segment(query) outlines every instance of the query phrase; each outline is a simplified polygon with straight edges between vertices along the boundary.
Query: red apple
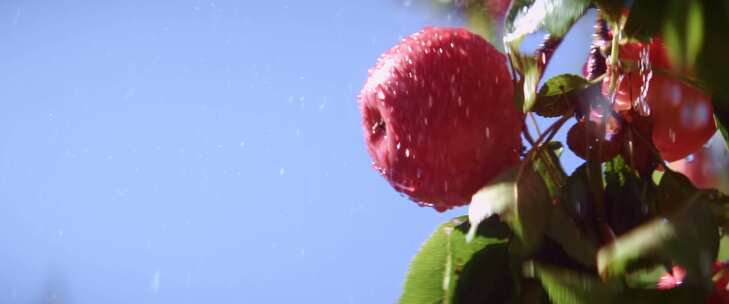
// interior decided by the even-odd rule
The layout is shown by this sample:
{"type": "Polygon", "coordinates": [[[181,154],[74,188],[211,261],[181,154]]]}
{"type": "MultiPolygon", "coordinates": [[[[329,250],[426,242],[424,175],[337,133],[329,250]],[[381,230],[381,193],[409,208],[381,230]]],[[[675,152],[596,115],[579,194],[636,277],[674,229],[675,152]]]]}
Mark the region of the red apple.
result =
{"type": "Polygon", "coordinates": [[[464,29],[448,28],[427,28],[406,38],[379,58],[359,96],[359,103],[367,147],[375,168],[386,178],[395,189],[421,204],[431,206],[440,211],[468,203],[474,193],[502,171],[518,162],[521,143],[520,134],[524,117],[513,101],[514,88],[506,63],[506,58],[484,39],[464,29]]]}

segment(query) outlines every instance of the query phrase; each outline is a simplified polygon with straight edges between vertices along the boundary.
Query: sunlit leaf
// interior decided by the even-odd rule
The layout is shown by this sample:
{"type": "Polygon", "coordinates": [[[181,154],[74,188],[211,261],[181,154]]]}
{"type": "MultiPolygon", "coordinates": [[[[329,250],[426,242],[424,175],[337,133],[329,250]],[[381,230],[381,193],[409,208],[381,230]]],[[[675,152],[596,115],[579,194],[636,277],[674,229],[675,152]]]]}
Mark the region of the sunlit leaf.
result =
{"type": "Polygon", "coordinates": [[[524,36],[535,32],[540,29],[544,29],[548,33],[556,37],[563,37],[569,30],[574,23],[582,16],[591,2],[587,0],[537,0],[535,1],[515,1],[507,18],[506,28],[507,32],[505,39],[508,42],[521,40],[524,36]]]}
{"type": "MultiPolygon", "coordinates": [[[[485,296],[504,301],[511,296],[512,288],[512,279],[508,268],[509,262],[507,243],[510,233],[509,229],[496,218],[488,219],[482,222],[473,240],[466,242],[465,235],[470,226],[466,217],[460,217],[451,220],[437,228],[412,261],[406,280],[400,303],[453,303],[455,298],[466,300],[485,296]],[[479,293],[473,292],[475,286],[479,287],[479,293]]],[[[466,303],[470,301],[461,301],[466,303]]]]}

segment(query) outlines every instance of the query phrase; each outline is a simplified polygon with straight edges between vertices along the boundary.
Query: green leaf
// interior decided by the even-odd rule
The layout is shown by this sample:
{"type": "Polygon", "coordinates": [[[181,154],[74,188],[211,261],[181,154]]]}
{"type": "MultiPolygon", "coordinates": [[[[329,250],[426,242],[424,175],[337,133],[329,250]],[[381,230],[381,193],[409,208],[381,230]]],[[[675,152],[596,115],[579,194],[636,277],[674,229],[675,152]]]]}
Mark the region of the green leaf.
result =
{"type": "Polygon", "coordinates": [[[400,299],[400,303],[454,303],[454,298],[460,299],[460,303],[469,303],[473,297],[489,296],[494,298],[504,300],[510,297],[513,282],[508,268],[509,263],[508,256],[507,240],[510,234],[508,227],[501,223],[495,218],[490,218],[482,222],[473,240],[466,242],[466,231],[471,227],[464,216],[449,221],[438,228],[423,246],[412,262],[406,278],[403,294],[400,299]],[[476,295],[473,291],[474,286],[479,286],[481,293],[476,295]]]}
{"type": "Polygon", "coordinates": [[[573,109],[576,102],[577,94],[573,93],[584,89],[591,84],[589,81],[580,76],[572,74],[563,74],[554,77],[546,81],[539,91],[536,102],[532,110],[538,114],[545,117],[555,117],[568,114],[573,109]]]}
{"type": "Polygon", "coordinates": [[[684,176],[668,170],[660,181],[657,204],[659,217],[636,228],[618,238],[612,243],[600,249],[598,253],[598,270],[602,277],[616,277],[634,269],[652,264],[646,262],[672,261],[687,269],[688,277],[694,278],[700,284],[710,283],[710,269],[718,250],[719,240],[718,225],[712,213],[711,198],[707,192],[689,189],[684,176]]]}
{"type": "Polygon", "coordinates": [[[637,171],[628,166],[619,154],[614,159],[603,164],[603,175],[605,187],[606,217],[607,222],[615,233],[619,235],[626,232],[647,220],[650,211],[655,209],[655,196],[656,188],[652,181],[641,178],[637,171]]]}
{"type": "Polygon", "coordinates": [[[542,283],[552,303],[559,304],[592,303],[620,303],[618,300],[624,290],[622,285],[616,281],[603,282],[591,275],[579,273],[564,269],[537,263],[527,264],[527,272],[532,272],[542,283]]]}
{"type": "Polygon", "coordinates": [[[661,31],[663,24],[664,16],[668,13],[669,9],[667,2],[672,1],[660,0],[643,0],[639,1],[635,1],[633,5],[630,9],[630,14],[626,22],[624,29],[625,34],[629,37],[638,39],[643,41],[647,41],[661,31]]]}
{"type": "Polygon", "coordinates": [[[729,150],[729,93],[726,97],[722,94],[726,92],[721,92],[714,95],[712,100],[714,107],[714,115],[717,128],[720,132],[724,139],[726,146],[727,150],[729,150]]]}
{"type": "Polygon", "coordinates": [[[508,15],[506,25],[507,34],[504,41],[511,42],[520,40],[525,36],[535,32],[540,29],[544,29],[551,35],[557,37],[562,37],[568,32],[571,27],[584,13],[591,3],[587,0],[538,0],[534,1],[514,1],[512,8],[508,15]]]}
{"type": "Polygon", "coordinates": [[[540,149],[539,153],[533,163],[534,170],[542,177],[549,192],[550,199],[560,197],[561,193],[561,186],[567,178],[566,174],[560,163],[559,158],[563,150],[563,145],[561,142],[553,141],[548,143],[544,149],[540,149]]]}
{"type": "Polygon", "coordinates": [[[509,225],[522,244],[525,251],[530,252],[541,243],[551,208],[548,190],[541,176],[535,172],[529,164],[525,164],[525,168],[513,167],[496,178],[491,183],[480,190],[473,197],[469,209],[469,221],[474,224],[468,235],[469,240],[475,234],[475,230],[480,224],[482,220],[496,214],[509,225]]]}
{"type": "Polygon", "coordinates": [[[720,240],[720,247],[719,252],[716,258],[720,261],[724,261],[729,260],[729,236],[725,235],[723,235],[720,240]]]}
{"type": "Polygon", "coordinates": [[[553,208],[547,227],[546,235],[558,243],[564,251],[572,258],[585,266],[591,267],[596,265],[595,259],[597,250],[594,242],[588,238],[573,220],[560,208],[553,208]]]}
{"type": "Polygon", "coordinates": [[[641,303],[701,303],[705,295],[703,290],[683,287],[666,290],[630,288],[625,286],[618,280],[612,280],[602,281],[595,276],[543,264],[534,263],[528,265],[527,272],[531,272],[541,281],[553,304],[559,304],[641,303]]]}
{"type": "Polygon", "coordinates": [[[575,223],[586,239],[590,240],[591,243],[597,244],[599,239],[599,234],[596,229],[597,225],[596,217],[597,217],[592,191],[589,185],[587,164],[583,162],[568,178],[562,193],[563,194],[562,205],[567,216],[573,219],[575,223]]]}

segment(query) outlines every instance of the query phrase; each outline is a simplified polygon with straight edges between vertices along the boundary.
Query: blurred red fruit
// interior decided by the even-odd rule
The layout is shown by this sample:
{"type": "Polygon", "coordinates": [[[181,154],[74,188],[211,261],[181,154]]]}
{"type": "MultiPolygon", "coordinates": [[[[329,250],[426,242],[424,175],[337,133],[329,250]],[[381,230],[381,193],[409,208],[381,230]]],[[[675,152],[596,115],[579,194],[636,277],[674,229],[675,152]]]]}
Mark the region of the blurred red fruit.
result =
{"type": "Polygon", "coordinates": [[[622,149],[623,139],[621,133],[612,133],[600,128],[598,123],[588,120],[586,121],[581,121],[572,126],[568,132],[567,137],[567,145],[576,155],[583,159],[588,159],[588,155],[596,156],[600,162],[608,161],[616,156],[622,149]]]}
{"type": "MultiPolygon", "coordinates": [[[[700,90],[685,83],[671,75],[671,65],[668,59],[665,48],[659,39],[655,39],[651,44],[629,43],[621,46],[619,54],[622,62],[622,70],[618,80],[618,87],[614,99],[613,108],[617,111],[627,111],[631,110],[639,112],[643,115],[650,115],[653,125],[653,129],[651,137],[655,146],[665,161],[673,161],[683,158],[697,150],[713,135],[716,129],[713,117],[713,108],[709,97],[700,90]]],[[[608,69],[608,74],[603,83],[603,93],[607,95],[612,69],[608,69]]]]}

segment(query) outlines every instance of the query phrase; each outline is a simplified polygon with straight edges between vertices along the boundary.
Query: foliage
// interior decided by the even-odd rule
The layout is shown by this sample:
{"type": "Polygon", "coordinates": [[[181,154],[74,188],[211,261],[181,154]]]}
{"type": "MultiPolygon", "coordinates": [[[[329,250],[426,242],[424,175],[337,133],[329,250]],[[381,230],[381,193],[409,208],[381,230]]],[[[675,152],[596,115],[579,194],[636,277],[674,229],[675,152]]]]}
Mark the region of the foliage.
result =
{"type": "Polygon", "coordinates": [[[628,40],[648,42],[660,38],[664,41],[674,70],[668,73],[685,85],[698,88],[711,97],[717,129],[729,143],[729,78],[724,70],[729,67],[729,2],[718,0],[685,1],[681,0],[513,0],[502,17],[489,10],[488,1],[467,1],[465,13],[473,29],[498,45],[502,42],[514,73],[516,103],[526,113],[555,118],[556,122],[535,138],[526,131],[524,135],[529,145],[520,164],[502,173],[473,196],[468,217],[459,217],[444,224],[436,230],[414,259],[407,277],[400,303],[693,303],[705,298],[712,292],[716,260],[729,257],[729,198],[718,190],[696,188],[689,178],[670,169],[662,159],[642,121],[651,119],[649,114],[638,114],[637,105],[625,112],[605,103],[617,94],[619,81],[613,76],[631,68],[620,60],[618,46],[628,40]],[[608,26],[610,33],[596,33],[594,43],[585,47],[607,62],[608,69],[589,79],[580,75],[564,74],[543,81],[542,76],[552,54],[577,20],[592,8],[597,11],[599,21],[608,26]],[[625,137],[623,150],[614,158],[602,163],[593,150],[587,153],[584,164],[569,175],[561,168],[559,158],[563,144],[550,140],[565,122],[571,118],[594,121],[605,130],[625,137]],[[656,289],[656,280],[675,265],[686,269],[686,277],[678,288],[663,290],[656,289]],[[534,53],[523,53],[520,47],[525,37],[537,33],[547,33],[543,45],[534,53]]]}

